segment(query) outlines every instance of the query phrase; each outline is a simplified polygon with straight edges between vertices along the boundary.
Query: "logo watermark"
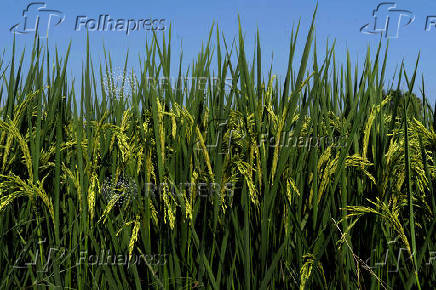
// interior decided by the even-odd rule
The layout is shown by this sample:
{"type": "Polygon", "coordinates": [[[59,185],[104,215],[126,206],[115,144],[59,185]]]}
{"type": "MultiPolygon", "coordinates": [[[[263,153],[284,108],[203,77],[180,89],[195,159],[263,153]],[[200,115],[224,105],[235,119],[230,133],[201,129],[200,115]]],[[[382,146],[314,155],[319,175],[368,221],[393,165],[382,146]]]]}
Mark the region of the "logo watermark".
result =
{"type": "Polygon", "coordinates": [[[101,189],[102,195],[104,199],[108,204],[113,198],[118,198],[117,202],[114,205],[120,207],[126,204],[130,201],[136,200],[138,196],[138,187],[136,183],[133,179],[121,176],[117,180],[114,178],[108,178],[104,180],[101,189]]]}
{"type": "MultiPolygon", "coordinates": [[[[128,36],[133,32],[146,31],[163,31],[167,29],[167,22],[166,18],[156,18],[152,17],[146,18],[117,18],[107,14],[101,14],[96,17],[92,17],[84,15],[76,16],[73,30],[78,31],[93,32],[97,31],[102,32],[123,32],[128,36]]],[[[14,33],[20,35],[24,34],[37,33],[39,38],[47,38],[51,28],[58,26],[65,21],[65,15],[62,11],[48,8],[46,2],[30,2],[22,12],[22,20],[12,26],[9,30],[14,33]]]]}
{"type": "Polygon", "coordinates": [[[19,34],[24,34],[35,33],[37,32],[40,38],[47,38],[49,33],[50,28],[56,26],[60,25],[65,19],[65,15],[61,11],[52,9],[48,9],[45,2],[32,2],[23,10],[22,14],[23,18],[22,21],[14,25],[10,29],[10,31],[19,34]]]}
{"type": "Polygon", "coordinates": [[[398,38],[400,29],[402,27],[410,25],[416,18],[410,10],[397,9],[397,4],[393,2],[381,2],[373,12],[373,18],[374,16],[373,24],[369,23],[361,27],[360,32],[367,34],[380,34],[387,38],[398,38]]]}
{"type": "MultiPolygon", "coordinates": [[[[222,184],[214,182],[184,182],[171,184],[171,183],[162,182],[157,184],[153,183],[144,183],[144,191],[141,191],[141,197],[155,197],[166,193],[173,196],[190,196],[195,192],[197,196],[207,198],[215,195],[219,196],[224,195],[232,197],[234,192],[235,186],[233,183],[226,183],[222,184]]],[[[127,204],[132,201],[138,200],[140,198],[138,187],[133,179],[120,176],[118,180],[107,178],[103,183],[101,187],[101,192],[106,204],[113,200],[117,199],[115,206],[120,207],[127,204]]]]}
{"type": "Polygon", "coordinates": [[[161,183],[157,184],[151,183],[145,183],[145,192],[146,196],[156,196],[156,194],[161,195],[166,192],[174,196],[191,196],[195,191],[199,197],[211,197],[214,195],[220,196],[222,194],[232,197],[234,193],[235,184],[231,183],[227,183],[221,184],[213,182],[199,182],[195,183],[188,182],[184,183],[175,184],[161,183]]]}
{"type": "Polygon", "coordinates": [[[142,80],[138,78],[134,72],[126,70],[120,67],[117,67],[103,75],[102,87],[108,96],[118,99],[122,96],[131,96],[139,86],[149,88],[160,89],[164,90],[169,88],[173,92],[188,92],[194,89],[203,91],[210,88],[217,92],[221,91],[228,92],[232,89],[232,78],[228,77],[224,79],[217,77],[190,77],[186,76],[176,77],[153,77],[145,76],[142,80]]]}
{"type": "MultiPolygon", "coordinates": [[[[78,266],[86,264],[93,266],[104,266],[111,265],[121,266],[140,265],[143,263],[150,266],[161,266],[166,264],[168,254],[144,254],[138,255],[132,252],[131,256],[127,253],[118,254],[112,251],[103,249],[98,253],[91,254],[87,251],[81,251],[77,261],[74,265],[78,266]]],[[[13,268],[18,269],[28,269],[28,267],[34,267],[41,266],[39,272],[47,273],[53,270],[53,266],[55,261],[60,265],[65,264],[67,259],[72,256],[65,248],[50,247],[44,256],[39,251],[39,245],[46,243],[46,238],[45,240],[38,242],[38,247],[32,259],[25,261],[21,254],[15,261],[13,268]],[[40,264],[44,261],[44,264],[40,264]]]]}
{"type": "Polygon", "coordinates": [[[103,77],[102,84],[103,88],[107,95],[118,99],[121,96],[128,96],[132,94],[137,85],[138,80],[136,76],[133,72],[129,72],[120,67],[116,67],[110,72],[106,73],[103,77]]]}
{"type": "MultiPolygon", "coordinates": [[[[386,268],[389,273],[398,273],[400,270],[401,260],[404,258],[405,261],[410,260],[410,256],[407,248],[403,247],[398,247],[393,246],[398,242],[398,236],[396,239],[388,242],[387,244],[392,245],[390,249],[386,249],[386,252],[382,253],[380,260],[374,261],[370,256],[365,262],[371,269],[382,268],[386,268]]],[[[430,266],[434,264],[436,265],[436,251],[429,251],[425,258],[423,265],[430,266]]],[[[378,249],[373,249],[372,252],[376,253],[378,249]]],[[[413,257],[416,253],[411,253],[413,257]]]]}
{"type": "MultiPolygon", "coordinates": [[[[376,34],[389,39],[395,39],[399,38],[401,28],[408,26],[414,22],[416,18],[412,11],[404,9],[398,9],[396,2],[381,2],[373,11],[372,15],[374,20],[364,25],[360,28],[360,32],[367,34],[372,35],[376,34]]],[[[436,28],[436,16],[427,16],[425,23],[425,31],[429,32],[434,28],[436,28]]]]}
{"type": "MultiPolygon", "coordinates": [[[[259,149],[263,145],[267,148],[274,148],[278,147],[283,148],[321,148],[322,145],[326,146],[339,147],[345,146],[346,139],[349,136],[314,136],[310,135],[304,136],[295,136],[293,131],[286,132],[286,131],[279,136],[266,132],[261,133],[259,140],[254,140],[255,144],[259,149]]],[[[218,150],[218,154],[223,155],[229,154],[233,144],[238,144],[242,140],[249,144],[254,141],[248,135],[246,130],[237,128],[237,129],[228,128],[228,120],[222,121],[224,120],[211,120],[209,123],[213,122],[217,122],[216,136],[214,139],[213,143],[209,143],[205,144],[207,151],[218,150]]],[[[199,140],[194,145],[194,150],[199,151],[203,150],[199,140]]]]}

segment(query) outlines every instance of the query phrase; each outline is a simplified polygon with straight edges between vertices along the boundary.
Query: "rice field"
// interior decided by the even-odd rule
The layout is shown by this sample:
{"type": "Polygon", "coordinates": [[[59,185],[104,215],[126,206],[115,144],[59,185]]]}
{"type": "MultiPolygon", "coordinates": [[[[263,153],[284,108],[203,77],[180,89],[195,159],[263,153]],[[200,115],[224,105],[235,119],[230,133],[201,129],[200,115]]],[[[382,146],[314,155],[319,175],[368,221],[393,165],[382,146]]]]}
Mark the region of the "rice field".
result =
{"type": "Polygon", "coordinates": [[[388,50],[368,51],[361,69],[350,59],[336,59],[334,42],[320,49],[315,42],[314,22],[309,28],[294,27],[290,40],[287,75],[280,83],[272,70],[262,71],[261,36],[257,35],[255,57],[249,60],[244,47],[243,28],[233,43],[225,39],[217,27],[211,27],[209,38],[188,70],[171,71],[171,30],[162,37],[155,34],[147,43],[144,54],[139,59],[141,70],[136,74],[129,69],[127,56],[121,79],[114,79],[114,68],[109,51],[105,51],[105,63],[98,64],[90,58],[89,40],[80,81],[68,75],[69,51],[63,56],[47,48],[36,39],[29,55],[13,50],[12,59],[0,59],[1,84],[0,92],[0,289],[7,289],[196,289],[433,289],[436,279],[435,188],[436,120],[435,109],[426,98],[423,78],[401,65],[395,76],[386,76],[388,50]],[[158,81],[175,77],[177,81],[173,84],[158,81]],[[296,48],[304,48],[301,57],[296,57],[296,48]],[[418,87],[421,95],[413,94],[418,87]]]}

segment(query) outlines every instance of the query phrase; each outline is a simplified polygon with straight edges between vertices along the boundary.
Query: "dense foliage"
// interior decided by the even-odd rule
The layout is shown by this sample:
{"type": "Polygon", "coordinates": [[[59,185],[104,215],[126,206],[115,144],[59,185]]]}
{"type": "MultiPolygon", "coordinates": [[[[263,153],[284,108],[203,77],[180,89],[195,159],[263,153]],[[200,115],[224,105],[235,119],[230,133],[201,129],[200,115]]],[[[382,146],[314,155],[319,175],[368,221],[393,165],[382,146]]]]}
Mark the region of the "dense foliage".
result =
{"type": "Polygon", "coordinates": [[[0,174],[0,288],[58,286],[78,289],[101,288],[237,289],[354,288],[370,289],[431,288],[436,280],[435,197],[435,166],[436,140],[434,112],[427,102],[423,85],[421,100],[412,94],[416,79],[416,70],[409,74],[402,67],[395,77],[397,86],[386,87],[385,71],[387,54],[378,49],[372,59],[369,50],[362,69],[354,68],[349,57],[343,67],[336,63],[334,45],[328,45],[321,61],[314,40],[313,23],[307,35],[301,60],[294,60],[299,27],[292,31],[288,72],[282,84],[271,72],[262,72],[261,42],[258,34],[254,61],[247,60],[241,29],[236,46],[229,47],[217,29],[212,29],[209,39],[187,72],[176,71],[177,83],[159,82],[159,78],[175,79],[171,71],[171,35],[158,41],[156,34],[145,48],[145,57],[140,59],[141,72],[134,78],[126,59],[121,82],[114,77],[110,54],[99,68],[93,65],[88,48],[80,82],[70,79],[67,72],[69,50],[63,57],[51,54],[36,40],[26,67],[15,52],[10,62],[1,61],[0,174]],[[406,93],[399,90],[402,84],[408,86],[406,93]]]}

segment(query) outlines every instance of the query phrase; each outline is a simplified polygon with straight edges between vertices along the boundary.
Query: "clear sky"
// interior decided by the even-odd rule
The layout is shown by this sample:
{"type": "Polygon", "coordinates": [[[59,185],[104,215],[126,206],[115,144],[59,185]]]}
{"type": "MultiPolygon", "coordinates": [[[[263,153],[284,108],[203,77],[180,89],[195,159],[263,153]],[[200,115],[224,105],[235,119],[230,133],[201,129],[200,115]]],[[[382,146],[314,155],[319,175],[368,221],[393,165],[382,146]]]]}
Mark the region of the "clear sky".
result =
{"type": "MultiPolygon", "coordinates": [[[[69,71],[76,75],[80,72],[84,54],[86,35],[86,22],[92,28],[102,14],[114,19],[143,19],[164,20],[161,24],[157,21],[152,25],[172,25],[173,35],[172,43],[173,65],[178,62],[180,47],[182,42],[184,65],[189,65],[201,48],[201,44],[206,41],[212,23],[217,23],[229,42],[237,35],[239,14],[246,39],[246,50],[252,55],[256,30],[259,29],[263,52],[263,64],[268,68],[272,63],[274,72],[280,76],[285,74],[289,50],[289,41],[292,24],[296,24],[301,20],[300,44],[304,46],[304,37],[310,23],[316,1],[252,0],[190,1],[126,1],[78,0],[72,1],[56,0],[39,1],[2,0],[0,24],[0,47],[8,56],[12,48],[13,34],[10,30],[16,24],[15,30],[24,33],[16,36],[17,45],[19,49],[31,47],[33,40],[32,34],[28,33],[35,22],[35,14],[40,15],[40,33],[44,34],[48,25],[48,41],[51,46],[57,46],[61,52],[66,50],[68,42],[72,40],[72,46],[69,71]],[[36,3],[27,10],[27,26],[24,26],[23,12],[30,3],[36,3]],[[50,24],[46,21],[51,13],[50,24]],[[81,30],[75,31],[76,23],[81,30]]],[[[344,64],[347,48],[354,60],[362,64],[368,45],[374,52],[380,39],[380,33],[374,34],[368,33],[376,28],[380,31],[387,27],[390,43],[387,76],[391,78],[396,67],[404,60],[410,74],[419,51],[421,58],[419,73],[424,75],[426,83],[426,94],[434,102],[436,98],[436,58],[434,54],[436,42],[436,0],[406,1],[368,1],[320,0],[316,22],[316,35],[318,48],[325,48],[326,41],[336,40],[336,59],[344,64]],[[377,18],[373,17],[373,10],[384,3],[376,14],[377,18]],[[369,23],[365,33],[361,32],[361,27],[369,23]],[[378,27],[373,26],[376,18],[378,27]]],[[[115,66],[122,66],[127,49],[130,51],[130,63],[133,67],[137,62],[138,53],[144,55],[146,37],[150,38],[153,33],[145,30],[143,24],[139,31],[132,31],[127,35],[126,31],[90,31],[92,52],[95,63],[103,60],[103,43],[111,53],[115,66]]],[[[388,40],[384,36],[383,43],[388,40]]]]}

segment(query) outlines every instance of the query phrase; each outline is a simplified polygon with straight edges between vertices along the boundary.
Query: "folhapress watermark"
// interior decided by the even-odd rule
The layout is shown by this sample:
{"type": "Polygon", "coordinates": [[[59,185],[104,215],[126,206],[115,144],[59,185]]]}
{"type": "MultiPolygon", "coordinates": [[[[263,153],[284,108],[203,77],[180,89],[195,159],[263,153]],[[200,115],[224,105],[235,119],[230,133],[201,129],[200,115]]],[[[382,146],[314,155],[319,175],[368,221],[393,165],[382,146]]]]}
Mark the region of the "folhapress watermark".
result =
{"type": "Polygon", "coordinates": [[[107,14],[105,15],[100,15],[96,18],[85,16],[77,16],[75,24],[75,31],[87,30],[88,31],[97,31],[104,32],[111,31],[124,32],[128,36],[131,32],[138,31],[161,31],[166,30],[166,19],[163,18],[159,19],[152,18],[140,19],[127,19],[121,18],[115,19],[107,14]]]}
{"type": "MultiPolygon", "coordinates": [[[[374,34],[383,36],[383,37],[391,39],[395,39],[399,38],[401,29],[412,24],[416,18],[412,11],[405,9],[398,9],[396,2],[381,2],[372,13],[373,19],[371,22],[364,25],[360,28],[360,32],[367,34],[374,35],[374,34]]],[[[436,28],[436,16],[427,16],[425,22],[425,31],[429,32],[434,28],[436,28]]]]}
{"type": "Polygon", "coordinates": [[[123,254],[117,254],[113,253],[109,250],[105,251],[103,249],[100,253],[96,254],[89,254],[88,251],[81,251],[79,261],[77,265],[87,264],[93,266],[111,266],[115,265],[118,266],[125,266],[136,265],[138,266],[144,263],[151,266],[161,266],[167,264],[167,258],[168,254],[144,254],[138,255],[133,253],[129,257],[129,253],[123,254]]]}
{"type": "MultiPolygon", "coordinates": [[[[163,31],[167,29],[167,22],[166,18],[147,17],[136,19],[137,18],[114,17],[108,14],[101,14],[97,16],[90,16],[82,15],[74,17],[75,21],[73,29],[75,31],[96,32],[94,31],[105,32],[124,32],[128,37],[132,32],[145,31],[143,32],[154,31],[163,31]]],[[[37,33],[39,38],[47,38],[51,29],[65,22],[65,14],[59,10],[48,8],[46,2],[30,2],[25,8],[22,13],[22,17],[21,21],[11,26],[10,31],[19,35],[37,33]]]]}
{"type": "Polygon", "coordinates": [[[40,38],[47,38],[49,33],[50,28],[56,26],[60,25],[65,19],[65,15],[61,11],[52,9],[48,9],[46,3],[42,2],[32,2],[23,10],[22,15],[23,19],[18,23],[14,25],[9,30],[17,34],[21,34],[38,33],[40,38]]]}
{"type": "MultiPolygon", "coordinates": [[[[399,273],[401,266],[401,260],[407,261],[411,259],[408,249],[404,247],[394,247],[399,241],[399,236],[396,239],[388,242],[387,244],[391,245],[391,249],[387,248],[386,251],[381,254],[381,258],[376,261],[370,257],[364,262],[372,269],[381,268],[385,268],[390,273],[399,273]]],[[[436,265],[436,251],[429,250],[426,254],[423,261],[423,265],[429,266],[436,265]]],[[[376,253],[378,249],[373,249],[372,252],[376,253]]],[[[416,255],[412,252],[412,256],[416,255]]]]}
{"type": "Polygon", "coordinates": [[[392,2],[381,2],[373,12],[373,18],[374,16],[373,24],[369,23],[361,27],[360,32],[368,34],[381,34],[387,38],[399,38],[399,32],[401,27],[406,26],[412,23],[415,19],[415,17],[411,11],[402,9],[397,9],[396,3],[392,2]]]}
{"type": "MultiPolygon", "coordinates": [[[[342,147],[346,145],[347,136],[337,135],[339,136],[315,136],[311,135],[301,136],[295,136],[293,131],[284,131],[279,136],[270,132],[261,132],[259,140],[251,138],[250,137],[244,128],[228,128],[228,120],[216,119],[209,122],[209,124],[213,122],[217,123],[216,128],[215,137],[213,143],[209,143],[205,144],[207,151],[218,150],[217,154],[224,155],[230,154],[230,151],[233,145],[243,142],[247,144],[252,144],[253,140],[258,148],[265,146],[265,148],[273,148],[277,147],[284,148],[304,148],[308,149],[313,148],[319,148],[322,146],[342,147]]],[[[194,143],[194,150],[198,151],[202,151],[203,149],[199,141],[194,143]]]]}
{"type": "MultiPolygon", "coordinates": [[[[26,260],[22,253],[20,255],[15,261],[13,268],[18,269],[28,269],[28,267],[39,267],[38,272],[43,272],[45,273],[53,271],[53,266],[55,262],[59,265],[65,265],[70,263],[72,259],[78,259],[72,263],[78,266],[86,264],[92,266],[128,266],[145,264],[151,266],[161,266],[166,264],[168,254],[144,254],[138,255],[134,253],[130,255],[127,253],[116,253],[111,250],[106,250],[102,249],[99,253],[91,253],[87,251],[81,251],[78,257],[64,248],[51,247],[43,254],[40,253],[39,249],[37,249],[33,257],[26,260]]],[[[44,244],[46,240],[38,242],[38,246],[44,244]]]]}
{"type": "Polygon", "coordinates": [[[50,247],[46,255],[43,255],[40,251],[39,247],[46,242],[46,239],[43,240],[38,242],[38,248],[37,248],[33,258],[31,260],[27,260],[22,256],[29,253],[26,251],[22,251],[17,258],[14,263],[13,268],[18,269],[26,269],[33,266],[40,266],[40,270],[37,272],[49,272],[53,264],[55,259],[57,260],[60,265],[66,257],[66,252],[65,248],[50,247]],[[43,265],[42,262],[44,259],[45,263],[43,265]]]}

